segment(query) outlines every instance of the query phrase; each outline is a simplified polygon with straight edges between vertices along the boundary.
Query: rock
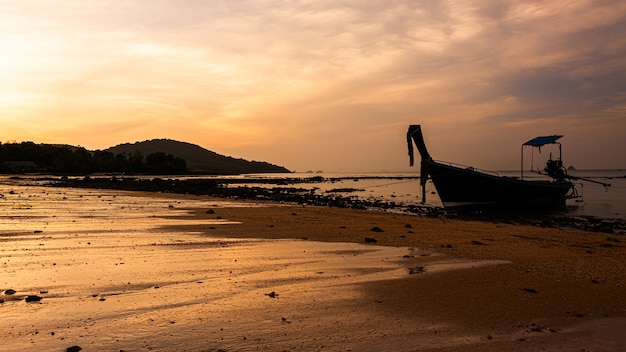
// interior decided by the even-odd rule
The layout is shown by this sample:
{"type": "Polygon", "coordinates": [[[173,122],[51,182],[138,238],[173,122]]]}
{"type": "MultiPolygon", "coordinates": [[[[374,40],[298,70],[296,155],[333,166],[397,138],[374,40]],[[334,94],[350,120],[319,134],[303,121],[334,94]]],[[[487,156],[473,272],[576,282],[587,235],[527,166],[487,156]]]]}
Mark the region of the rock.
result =
{"type": "Polygon", "coordinates": [[[269,298],[277,298],[278,296],[278,294],[273,291],[271,293],[267,294],[264,295],[271,297],[269,298]]]}
{"type": "Polygon", "coordinates": [[[16,291],[12,289],[8,289],[4,291],[4,294],[7,295],[12,295],[16,293],[16,291]]]}
{"type": "Polygon", "coordinates": [[[522,290],[526,292],[535,294],[539,292],[538,291],[534,289],[530,288],[522,288],[522,290]]]}
{"type": "Polygon", "coordinates": [[[364,240],[367,243],[377,243],[377,240],[375,238],[365,237],[364,240]]]}
{"type": "Polygon", "coordinates": [[[34,302],[38,302],[42,300],[42,297],[40,296],[34,295],[30,295],[25,298],[25,302],[30,303],[34,302]]]}
{"type": "Polygon", "coordinates": [[[473,240],[470,242],[474,245],[486,245],[486,244],[480,241],[473,240]]]}
{"type": "Polygon", "coordinates": [[[384,232],[380,227],[374,226],[376,227],[372,227],[370,230],[370,231],[375,232],[384,232]]]}
{"type": "Polygon", "coordinates": [[[78,352],[82,350],[83,349],[79,346],[72,346],[67,348],[66,347],[66,352],[78,352]]]}
{"type": "Polygon", "coordinates": [[[408,273],[411,274],[418,274],[423,273],[427,270],[424,269],[426,268],[422,266],[418,266],[413,268],[408,268],[408,273]]]}

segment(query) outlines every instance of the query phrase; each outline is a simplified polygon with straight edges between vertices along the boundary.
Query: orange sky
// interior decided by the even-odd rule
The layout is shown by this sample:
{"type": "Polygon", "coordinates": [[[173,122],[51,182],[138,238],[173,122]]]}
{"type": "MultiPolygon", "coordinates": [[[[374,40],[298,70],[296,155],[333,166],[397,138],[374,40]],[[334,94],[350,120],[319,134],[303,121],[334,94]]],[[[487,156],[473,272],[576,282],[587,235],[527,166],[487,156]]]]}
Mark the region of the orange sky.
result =
{"type": "Polygon", "coordinates": [[[103,149],[113,145],[156,138],[168,138],[193,143],[227,156],[271,162],[295,171],[409,171],[405,135],[409,123],[421,123],[432,157],[488,169],[518,169],[520,144],[537,135],[563,134],[564,164],[584,168],[626,168],[626,3],[622,1],[498,1],[494,0],[424,1],[407,0],[301,1],[161,0],[139,1],[2,0],[0,26],[0,141],[78,144],[89,149],[103,149]]]}

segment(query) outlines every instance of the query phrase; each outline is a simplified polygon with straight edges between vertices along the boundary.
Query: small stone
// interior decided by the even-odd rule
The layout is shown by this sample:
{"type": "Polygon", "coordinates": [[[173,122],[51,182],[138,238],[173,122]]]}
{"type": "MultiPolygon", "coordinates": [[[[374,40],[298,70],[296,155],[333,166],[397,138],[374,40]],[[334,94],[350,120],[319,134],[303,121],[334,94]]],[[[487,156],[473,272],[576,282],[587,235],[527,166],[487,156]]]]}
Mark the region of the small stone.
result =
{"type": "Polygon", "coordinates": [[[12,289],[8,289],[4,291],[5,295],[12,295],[16,293],[16,291],[12,289]]]}
{"type": "Polygon", "coordinates": [[[29,303],[34,302],[38,302],[42,300],[42,297],[40,296],[34,295],[30,295],[25,298],[25,302],[29,303]]]}
{"type": "Polygon", "coordinates": [[[375,238],[365,237],[364,240],[367,243],[377,243],[377,240],[375,238]]]}
{"type": "Polygon", "coordinates": [[[380,228],[381,227],[374,226],[376,227],[372,227],[370,230],[370,231],[375,232],[383,232],[385,231],[380,228]]]}
{"type": "Polygon", "coordinates": [[[415,274],[420,274],[426,272],[425,267],[421,266],[419,266],[412,268],[408,268],[408,272],[410,275],[415,274]]]}
{"type": "Polygon", "coordinates": [[[522,288],[522,290],[526,292],[535,294],[539,292],[538,291],[534,289],[530,288],[522,288]]]}
{"type": "Polygon", "coordinates": [[[82,350],[83,349],[79,346],[71,346],[66,349],[66,352],[78,352],[82,350]]]}

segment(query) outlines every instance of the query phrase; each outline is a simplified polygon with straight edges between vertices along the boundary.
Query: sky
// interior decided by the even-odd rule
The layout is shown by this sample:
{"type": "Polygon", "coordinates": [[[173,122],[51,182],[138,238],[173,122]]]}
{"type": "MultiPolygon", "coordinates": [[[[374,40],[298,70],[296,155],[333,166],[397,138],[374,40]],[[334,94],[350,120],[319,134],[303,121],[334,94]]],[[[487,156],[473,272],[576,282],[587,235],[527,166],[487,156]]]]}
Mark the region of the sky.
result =
{"type": "Polygon", "coordinates": [[[70,143],[94,150],[161,137],[192,143],[224,155],[273,163],[294,171],[358,172],[409,171],[405,132],[410,124],[421,124],[428,148],[433,158],[492,170],[519,170],[521,144],[536,136],[562,134],[563,162],[579,169],[626,168],[626,2],[619,0],[538,1],[462,0],[455,1],[383,0],[84,0],[0,0],[0,142],[70,143]]]}

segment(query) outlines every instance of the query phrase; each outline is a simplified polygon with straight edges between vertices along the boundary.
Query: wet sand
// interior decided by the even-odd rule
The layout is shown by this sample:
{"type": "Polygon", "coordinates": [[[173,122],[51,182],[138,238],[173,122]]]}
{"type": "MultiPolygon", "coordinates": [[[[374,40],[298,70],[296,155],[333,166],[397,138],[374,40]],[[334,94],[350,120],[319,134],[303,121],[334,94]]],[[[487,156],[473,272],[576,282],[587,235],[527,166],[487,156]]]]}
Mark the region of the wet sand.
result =
{"type": "Polygon", "coordinates": [[[0,186],[0,292],[2,351],[63,351],[77,345],[85,351],[466,351],[620,351],[626,349],[626,300],[624,236],[619,235],[469,221],[439,219],[335,208],[229,201],[199,197],[80,189],[0,186]],[[42,300],[26,303],[27,296],[36,296],[42,300]]]}

